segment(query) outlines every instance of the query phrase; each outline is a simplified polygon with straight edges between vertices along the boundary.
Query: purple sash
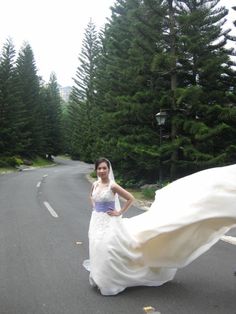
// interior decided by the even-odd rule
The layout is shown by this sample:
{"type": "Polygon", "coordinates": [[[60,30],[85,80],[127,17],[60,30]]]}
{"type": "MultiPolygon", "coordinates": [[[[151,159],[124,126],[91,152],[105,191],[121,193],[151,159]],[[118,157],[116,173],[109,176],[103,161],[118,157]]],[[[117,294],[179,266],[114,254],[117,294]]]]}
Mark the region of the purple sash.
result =
{"type": "Polygon", "coordinates": [[[95,211],[100,212],[107,212],[107,211],[115,208],[115,202],[113,201],[108,201],[106,202],[95,202],[95,211]]]}

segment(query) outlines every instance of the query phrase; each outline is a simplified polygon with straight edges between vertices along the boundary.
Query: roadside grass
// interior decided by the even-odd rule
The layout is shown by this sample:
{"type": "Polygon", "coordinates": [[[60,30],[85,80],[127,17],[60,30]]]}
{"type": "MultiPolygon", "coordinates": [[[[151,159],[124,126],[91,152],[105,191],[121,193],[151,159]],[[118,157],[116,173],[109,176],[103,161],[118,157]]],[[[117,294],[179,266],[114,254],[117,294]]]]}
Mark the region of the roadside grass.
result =
{"type": "Polygon", "coordinates": [[[134,189],[128,188],[127,190],[137,199],[141,200],[142,201],[153,201],[155,197],[155,190],[153,189],[134,189]]]}
{"type": "Polygon", "coordinates": [[[0,174],[3,174],[12,172],[17,171],[17,169],[13,167],[0,167],[0,174]]]}
{"type": "Polygon", "coordinates": [[[59,157],[63,159],[72,160],[70,156],[67,154],[63,154],[65,155],[60,155],[56,156],[59,157]]]}
{"type": "Polygon", "coordinates": [[[23,161],[22,159],[19,163],[19,166],[5,166],[1,167],[0,165],[0,174],[2,174],[19,171],[19,168],[22,167],[43,167],[48,166],[56,164],[52,161],[47,160],[40,157],[38,157],[30,161],[30,165],[27,165],[23,163],[23,161]]]}
{"type": "Polygon", "coordinates": [[[54,162],[46,159],[40,158],[42,157],[37,157],[36,159],[32,160],[33,164],[31,165],[34,167],[41,167],[55,164],[54,162]]]}

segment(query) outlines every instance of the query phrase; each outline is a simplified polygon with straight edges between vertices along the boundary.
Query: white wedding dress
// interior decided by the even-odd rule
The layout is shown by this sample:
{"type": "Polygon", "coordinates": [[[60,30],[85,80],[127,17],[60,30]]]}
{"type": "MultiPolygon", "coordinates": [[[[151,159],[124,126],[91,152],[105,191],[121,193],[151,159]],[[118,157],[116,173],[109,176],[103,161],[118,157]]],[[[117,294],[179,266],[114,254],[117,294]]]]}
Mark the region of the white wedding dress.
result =
{"type": "Polygon", "coordinates": [[[90,273],[90,283],[97,286],[103,295],[114,295],[131,286],[158,286],[173,279],[178,268],[184,267],[206,251],[213,245],[231,228],[236,226],[236,165],[208,169],[180,179],[157,191],[155,200],[148,211],[132,218],[112,217],[107,214],[104,209],[107,204],[111,205],[114,201],[114,196],[109,185],[105,190],[95,189],[92,196],[95,202],[99,204],[99,211],[93,210],[89,229],[90,257],[89,267],[90,273]]]}

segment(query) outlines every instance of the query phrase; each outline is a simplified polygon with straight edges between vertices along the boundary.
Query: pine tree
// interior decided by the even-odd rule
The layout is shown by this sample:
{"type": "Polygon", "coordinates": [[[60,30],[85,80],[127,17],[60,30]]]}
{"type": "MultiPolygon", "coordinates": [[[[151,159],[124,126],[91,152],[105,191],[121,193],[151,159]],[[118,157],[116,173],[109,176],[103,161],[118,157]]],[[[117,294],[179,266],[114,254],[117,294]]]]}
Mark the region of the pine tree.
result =
{"type": "Polygon", "coordinates": [[[18,82],[19,90],[19,94],[24,107],[24,126],[22,131],[25,137],[25,141],[24,146],[22,153],[27,156],[31,156],[44,153],[42,152],[43,142],[41,121],[40,121],[39,117],[41,117],[40,110],[40,103],[39,92],[40,88],[39,83],[39,78],[37,75],[37,71],[35,62],[33,52],[29,44],[25,43],[21,49],[18,56],[16,64],[16,74],[18,82]]]}
{"type": "MultiPolygon", "coordinates": [[[[158,159],[163,158],[166,176],[170,176],[171,180],[188,173],[221,163],[227,162],[228,158],[225,154],[220,154],[226,149],[232,139],[226,141],[222,140],[230,129],[234,135],[232,124],[234,113],[230,112],[228,94],[233,81],[234,74],[229,61],[229,52],[224,48],[228,32],[222,30],[222,19],[227,15],[227,11],[223,7],[215,11],[216,1],[166,1],[150,0],[142,1],[129,0],[125,1],[117,1],[112,10],[112,17],[104,32],[102,68],[98,69],[102,77],[98,77],[99,83],[98,94],[101,98],[98,105],[102,111],[102,130],[99,148],[104,150],[113,161],[117,162],[116,166],[124,175],[142,177],[142,168],[150,179],[156,176],[159,164],[158,159]],[[169,135],[169,139],[164,138],[163,145],[159,147],[158,131],[155,126],[154,115],[161,109],[166,109],[169,115],[165,131],[169,135]],[[210,113],[213,107],[209,105],[214,101],[222,104],[222,117],[230,114],[229,126],[210,113]],[[207,109],[210,122],[206,118],[202,119],[200,112],[207,109]],[[217,144],[214,138],[215,134],[223,134],[217,144]],[[129,171],[133,165],[136,173],[129,171]],[[216,86],[219,91],[215,92],[212,86],[216,86]],[[200,135],[207,131],[208,137],[200,135]],[[226,38],[219,42],[220,37],[226,38]],[[121,155],[123,163],[119,162],[121,155]],[[214,131],[210,132],[213,127],[214,131]]],[[[232,103],[232,92],[230,97],[232,103]]]]}
{"type": "Polygon", "coordinates": [[[18,96],[17,87],[15,76],[15,49],[12,40],[8,39],[4,45],[3,48],[0,61],[0,131],[1,134],[0,139],[0,151],[2,155],[7,155],[9,156],[17,154],[21,151],[21,126],[22,122],[20,117],[21,111],[20,101],[18,96]]]}
{"type": "Polygon", "coordinates": [[[96,140],[92,146],[88,134],[88,122],[81,127],[86,120],[82,113],[83,106],[73,103],[72,115],[77,117],[73,124],[73,143],[77,150],[78,155],[82,152],[77,149],[86,138],[89,148],[83,147],[89,157],[104,155],[111,159],[119,173],[130,183],[140,180],[157,180],[159,169],[159,161],[162,160],[165,178],[170,180],[207,167],[232,162],[235,150],[233,140],[235,133],[235,75],[229,55],[233,52],[225,48],[226,40],[230,39],[229,32],[222,29],[224,19],[228,12],[223,8],[215,9],[217,1],[212,0],[208,1],[140,0],[117,0],[112,9],[112,15],[101,36],[101,45],[96,63],[96,78],[94,82],[96,93],[90,117],[97,134],[93,136],[96,140]],[[155,120],[155,114],[161,110],[167,110],[168,116],[161,147],[158,129],[155,120]]]}
{"type": "Polygon", "coordinates": [[[176,100],[178,107],[183,110],[177,122],[181,135],[179,138],[178,159],[179,159],[178,166],[180,173],[185,171],[189,172],[199,170],[205,168],[224,164],[228,162],[227,150],[232,138],[230,134],[235,134],[235,128],[233,127],[234,113],[230,108],[233,99],[229,96],[233,81],[235,85],[235,73],[232,69],[232,63],[229,56],[233,51],[225,48],[230,30],[223,30],[224,20],[229,12],[223,7],[216,8],[219,1],[196,1],[184,0],[182,1],[177,1],[176,10],[179,34],[178,45],[178,76],[179,88],[176,92],[176,100]]]}
{"type": "Polygon", "coordinates": [[[81,52],[79,58],[80,63],[77,69],[71,94],[69,108],[69,118],[71,127],[69,131],[71,135],[71,153],[74,158],[81,158],[87,161],[91,161],[91,156],[93,151],[94,139],[95,135],[94,130],[94,121],[92,112],[95,104],[96,91],[94,83],[96,76],[96,61],[98,54],[98,41],[96,28],[92,20],[90,20],[85,31],[81,52]]]}
{"type": "MultiPolygon", "coordinates": [[[[222,115],[229,103],[228,94],[234,75],[229,57],[231,51],[224,49],[229,31],[223,31],[222,26],[224,22],[222,21],[227,15],[227,10],[223,8],[215,8],[219,1],[196,1],[190,0],[176,1],[162,1],[163,14],[163,35],[159,42],[165,49],[156,54],[152,65],[154,72],[160,73],[164,80],[169,79],[169,86],[166,91],[162,90],[162,95],[160,99],[161,107],[165,109],[169,115],[166,131],[170,134],[170,138],[162,145],[166,168],[170,168],[170,176],[171,180],[194,171],[224,163],[228,160],[224,153],[229,143],[223,139],[230,130],[234,133],[233,129],[216,115],[220,103],[222,115]],[[220,141],[214,140],[217,134],[220,141]],[[215,109],[212,108],[215,103],[215,109]]],[[[154,8],[158,1],[152,0],[146,0],[147,6],[154,8]]]]}
{"type": "Polygon", "coordinates": [[[55,73],[52,73],[48,84],[45,89],[44,94],[44,100],[45,104],[44,113],[44,137],[45,141],[44,148],[48,159],[52,159],[52,155],[56,156],[57,155],[62,152],[63,148],[62,127],[62,114],[61,101],[59,89],[55,73]]]}
{"type": "Polygon", "coordinates": [[[161,90],[166,83],[159,79],[161,75],[154,75],[151,66],[154,54],[161,49],[157,45],[160,35],[159,31],[162,20],[155,18],[153,12],[144,5],[143,1],[138,1],[131,0],[127,1],[117,1],[115,6],[112,9],[112,14],[111,19],[104,32],[102,56],[98,69],[98,104],[100,111],[101,122],[100,135],[97,141],[97,150],[98,154],[105,154],[111,159],[119,173],[131,183],[139,178],[153,180],[157,177],[157,161],[159,157],[159,142],[157,128],[155,122],[154,117],[160,105],[157,100],[161,90]],[[155,24],[155,32],[151,29],[155,24]]]}

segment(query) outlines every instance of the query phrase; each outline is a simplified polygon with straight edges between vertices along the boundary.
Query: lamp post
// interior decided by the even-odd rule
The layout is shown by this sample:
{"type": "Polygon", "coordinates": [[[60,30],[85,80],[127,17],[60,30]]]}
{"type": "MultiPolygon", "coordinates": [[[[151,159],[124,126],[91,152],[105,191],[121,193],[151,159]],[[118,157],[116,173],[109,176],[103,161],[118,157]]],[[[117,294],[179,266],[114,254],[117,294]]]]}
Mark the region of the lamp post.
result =
{"type": "MultiPolygon", "coordinates": [[[[162,128],[166,121],[167,115],[168,114],[164,111],[161,111],[159,112],[155,115],[157,122],[159,126],[160,136],[159,134],[160,140],[160,148],[162,144],[162,128]]],[[[161,154],[160,156],[159,173],[159,183],[162,188],[162,169],[161,154]]]]}

